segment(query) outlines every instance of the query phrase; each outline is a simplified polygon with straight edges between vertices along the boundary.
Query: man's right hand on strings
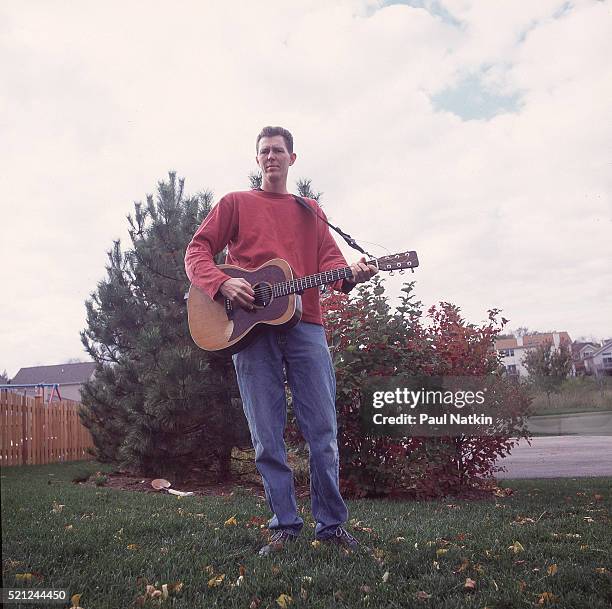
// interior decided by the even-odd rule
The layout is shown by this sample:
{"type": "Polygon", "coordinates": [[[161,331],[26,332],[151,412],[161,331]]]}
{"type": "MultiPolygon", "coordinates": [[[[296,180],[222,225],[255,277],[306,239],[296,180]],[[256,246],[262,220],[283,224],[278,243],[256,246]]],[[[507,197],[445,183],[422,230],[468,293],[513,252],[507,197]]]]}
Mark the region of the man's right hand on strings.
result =
{"type": "Polygon", "coordinates": [[[220,293],[233,302],[248,310],[255,309],[254,305],[255,295],[252,287],[246,279],[242,278],[230,278],[223,283],[219,289],[220,293]]]}

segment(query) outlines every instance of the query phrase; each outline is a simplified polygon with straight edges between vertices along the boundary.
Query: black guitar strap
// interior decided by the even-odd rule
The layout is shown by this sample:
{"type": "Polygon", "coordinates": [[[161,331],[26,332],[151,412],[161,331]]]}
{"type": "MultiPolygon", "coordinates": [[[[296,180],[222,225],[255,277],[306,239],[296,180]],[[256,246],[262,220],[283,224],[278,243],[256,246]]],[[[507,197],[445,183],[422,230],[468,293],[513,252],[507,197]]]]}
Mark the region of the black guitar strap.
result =
{"type": "Polygon", "coordinates": [[[331,228],[335,231],[345,240],[348,245],[357,250],[361,253],[368,256],[370,258],[376,258],[370,254],[358,245],[354,238],[329,222],[321,216],[305,202],[303,198],[296,195],[293,195],[297,203],[304,207],[325,223],[331,228]]]}

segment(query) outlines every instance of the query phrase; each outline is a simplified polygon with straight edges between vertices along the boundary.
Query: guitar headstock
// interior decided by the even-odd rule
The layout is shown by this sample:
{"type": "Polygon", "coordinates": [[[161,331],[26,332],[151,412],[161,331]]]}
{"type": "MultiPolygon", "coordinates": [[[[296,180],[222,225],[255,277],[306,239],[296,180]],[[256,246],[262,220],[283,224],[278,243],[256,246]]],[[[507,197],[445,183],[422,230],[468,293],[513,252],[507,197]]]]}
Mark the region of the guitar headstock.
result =
{"type": "Polygon", "coordinates": [[[379,270],[388,271],[392,271],[419,267],[419,261],[416,251],[409,251],[398,254],[386,256],[377,259],[379,270]]]}

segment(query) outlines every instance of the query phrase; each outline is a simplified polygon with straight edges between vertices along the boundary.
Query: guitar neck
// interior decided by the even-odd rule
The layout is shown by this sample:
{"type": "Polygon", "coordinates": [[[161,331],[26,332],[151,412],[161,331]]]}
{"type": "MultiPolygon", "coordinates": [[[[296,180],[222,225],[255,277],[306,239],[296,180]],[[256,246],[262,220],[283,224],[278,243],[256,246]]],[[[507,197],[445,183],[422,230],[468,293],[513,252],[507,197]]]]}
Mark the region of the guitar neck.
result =
{"type": "MultiPolygon", "coordinates": [[[[281,282],[274,285],[274,296],[281,296],[303,291],[306,289],[335,282],[342,279],[347,279],[353,276],[351,268],[348,266],[331,270],[318,273],[295,279],[285,282],[281,282]]],[[[375,264],[377,261],[368,261],[367,264],[375,264]]]]}

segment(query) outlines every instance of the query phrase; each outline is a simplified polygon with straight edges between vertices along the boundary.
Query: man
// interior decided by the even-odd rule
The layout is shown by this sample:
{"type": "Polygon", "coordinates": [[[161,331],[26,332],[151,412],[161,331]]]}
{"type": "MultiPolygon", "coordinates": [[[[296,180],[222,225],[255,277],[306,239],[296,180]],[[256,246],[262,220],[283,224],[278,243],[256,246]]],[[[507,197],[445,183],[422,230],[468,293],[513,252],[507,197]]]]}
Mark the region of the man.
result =
{"type": "MultiPolygon", "coordinates": [[[[339,466],[335,401],[335,376],[322,322],[318,289],[306,289],[302,297],[302,319],[296,326],[284,331],[269,326],[248,346],[233,357],[245,414],[247,419],[256,456],[256,466],[262,477],[268,503],[273,515],[268,526],[273,533],[268,544],[260,550],[260,556],[282,549],[300,533],[304,522],[297,512],[292,470],[288,467],[284,435],[286,422],[285,375],[291,390],[295,414],[302,433],[309,446],[312,512],[316,522],[315,537],[322,541],[331,541],[353,549],[358,543],[342,526],[347,520],[348,512],[339,490],[339,466]]],[[[256,139],[256,161],[262,173],[262,189],[230,193],[222,198],[201,225],[187,248],[185,263],[189,280],[212,298],[219,292],[236,304],[248,309],[254,307],[254,291],[246,279],[229,277],[214,265],[214,255],[228,245],[227,263],[253,269],[273,258],[284,258],[291,266],[296,277],[348,266],[323,219],[325,215],[314,200],[305,200],[316,214],[302,207],[287,190],[288,169],[296,162],[292,134],[280,127],[265,127],[256,139]]],[[[352,280],[336,281],[334,288],[347,292],[357,283],[369,280],[378,270],[362,260],[352,265],[352,280]]]]}

